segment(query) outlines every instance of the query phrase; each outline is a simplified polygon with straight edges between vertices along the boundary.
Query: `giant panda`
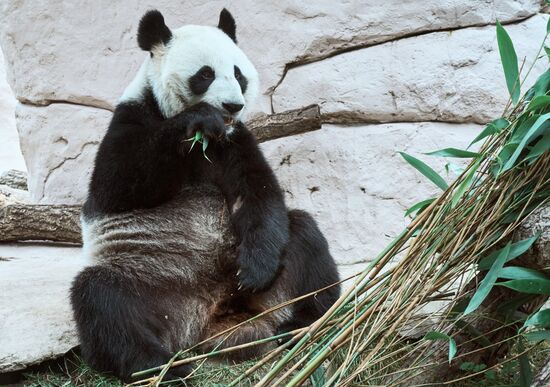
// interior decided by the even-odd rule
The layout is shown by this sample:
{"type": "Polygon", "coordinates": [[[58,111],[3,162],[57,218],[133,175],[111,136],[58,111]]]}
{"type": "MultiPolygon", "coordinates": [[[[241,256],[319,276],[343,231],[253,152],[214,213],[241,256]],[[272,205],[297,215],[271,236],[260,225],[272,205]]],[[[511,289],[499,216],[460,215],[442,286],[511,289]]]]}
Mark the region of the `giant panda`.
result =
{"type": "MultiPolygon", "coordinates": [[[[149,54],[133,80],[124,92],[98,150],[82,216],[84,251],[94,262],[76,277],[71,288],[71,301],[79,337],[82,356],[92,367],[128,380],[133,372],[166,363],[174,354],[282,302],[338,282],[337,270],[326,241],[312,217],[304,211],[287,209],[281,187],[259,148],[255,138],[242,122],[258,91],[258,75],[253,65],[237,45],[235,20],[225,8],[220,12],[218,27],[189,25],[172,30],[167,27],[161,13],[155,10],[147,12],[140,20],[137,39],[139,46],[149,54]],[[225,200],[226,224],[220,224],[219,214],[204,204],[217,195],[225,200]],[[190,140],[198,130],[210,141],[204,156],[200,149],[192,150],[190,140]]],[[[336,286],[241,326],[233,335],[202,344],[202,351],[236,345],[308,325],[320,317],[339,297],[340,287],[336,286]]],[[[270,348],[268,344],[235,353],[234,358],[241,359],[258,355],[270,348]]],[[[167,378],[185,377],[191,372],[191,366],[171,368],[167,378]]]]}

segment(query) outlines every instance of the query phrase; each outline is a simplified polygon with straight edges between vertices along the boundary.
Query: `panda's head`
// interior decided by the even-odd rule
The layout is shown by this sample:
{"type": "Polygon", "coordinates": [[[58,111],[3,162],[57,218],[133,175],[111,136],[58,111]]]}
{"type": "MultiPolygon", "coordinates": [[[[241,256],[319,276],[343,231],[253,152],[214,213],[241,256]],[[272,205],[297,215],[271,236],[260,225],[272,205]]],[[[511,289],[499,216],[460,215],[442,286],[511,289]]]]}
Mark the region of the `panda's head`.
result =
{"type": "Polygon", "coordinates": [[[150,53],[136,77],[124,92],[121,102],[141,99],[146,88],[151,89],[163,115],[168,118],[174,116],[188,107],[203,101],[208,103],[221,110],[224,114],[227,124],[234,120],[242,120],[246,111],[250,109],[258,90],[258,73],[247,57],[236,44],[236,27],[233,16],[224,8],[220,13],[218,27],[206,26],[188,25],[172,30],[167,27],[161,13],[155,10],[147,12],[140,21],[138,32],[138,45],[150,53]]]}

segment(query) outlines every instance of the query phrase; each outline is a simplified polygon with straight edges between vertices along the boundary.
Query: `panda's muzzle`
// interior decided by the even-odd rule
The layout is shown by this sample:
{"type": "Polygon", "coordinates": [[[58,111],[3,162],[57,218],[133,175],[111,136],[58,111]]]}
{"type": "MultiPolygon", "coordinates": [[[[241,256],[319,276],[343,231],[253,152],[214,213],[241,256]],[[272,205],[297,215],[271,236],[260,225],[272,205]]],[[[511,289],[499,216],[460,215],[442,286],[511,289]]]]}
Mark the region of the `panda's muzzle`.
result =
{"type": "Polygon", "coordinates": [[[235,123],[235,119],[234,117],[237,113],[241,111],[244,106],[243,104],[229,103],[222,103],[222,105],[225,111],[224,118],[224,122],[226,126],[231,126],[235,123]]]}

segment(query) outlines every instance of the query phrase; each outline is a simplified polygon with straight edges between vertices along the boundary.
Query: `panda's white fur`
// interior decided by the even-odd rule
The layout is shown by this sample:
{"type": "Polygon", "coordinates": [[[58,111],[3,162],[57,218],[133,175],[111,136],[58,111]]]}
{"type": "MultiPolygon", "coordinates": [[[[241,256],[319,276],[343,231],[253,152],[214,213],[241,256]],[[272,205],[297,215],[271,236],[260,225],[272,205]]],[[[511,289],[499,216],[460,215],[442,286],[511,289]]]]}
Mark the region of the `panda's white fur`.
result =
{"type": "Polygon", "coordinates": [[[125,102],[139,100],[143,95],[143,90],[150,85],[164,115],[169,118],[180,112],[188,106],[201,102],[206,102],[223,111],[222,103],[244,104],[244,108],[233,117],[238,120],[243,120],[251,109],[258,93],[259,85],[258,73],[254,66],[240,48],[219,28],[207,26],[189,25],[172,30],[173,37],[166,46],[161,43],[154,46],[152,50],[152,55],[145,60],[136,76],[123,93],[120,102],[125,102]],[[205,65],[210,66],[216,73],[215,79],[204,94],[197,96],[191,92],[187,80],[205,65]],[[234,65],[238,66],[248,82],[244,95],[240,86],[234,76],[234,65]]]}

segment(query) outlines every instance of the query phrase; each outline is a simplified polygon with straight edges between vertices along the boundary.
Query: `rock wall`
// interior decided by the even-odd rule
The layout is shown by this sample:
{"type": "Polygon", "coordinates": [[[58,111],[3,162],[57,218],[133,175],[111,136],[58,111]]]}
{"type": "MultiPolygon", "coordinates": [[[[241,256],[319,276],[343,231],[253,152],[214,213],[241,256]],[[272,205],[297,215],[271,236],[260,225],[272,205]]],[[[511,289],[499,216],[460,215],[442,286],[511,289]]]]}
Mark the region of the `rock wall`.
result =
{"type": "Polygon", "coordinates": [[[19,145],[19,141],[16,129],[15,120],[15,110],[16,100],[6,80],[6,75],[3,55],[0,49],[0,140],[0,175],[4,170],[13,169],[25,170],[25,163],[19,145]]]}
{"type": "MultiPolygon", "coordinates": [[[[17,100],[17,125],[29,176],[29,186],[33,200],[40,203],[79,203],[84,199],[92,161],[116,101],[146,55],[137,48],[135,36],[139,18],[148,8],[159,8],[172,28],[187,23],[215,25],[220,8],[227,6],[236,18],[240,45],[258,67],[263,85],[257,112],[277,112],[314,103],[320,103],[325,124],[320,131],[273,141],[261,145],[286,190],[289,205],[314,212],[343,270],[354,270],[356,264],[370,260],[405,223],[402,212],[413,203],[438,192],[395,153],[403,150],[416,155],[445,146],[465,146],[487,121],[499,115],[505,105],[507,93],[498,55],[494,23],[500,19],[514,41],[519,58],[526,58],[525,69],[531,64],[544,35],[548,16],[542,12],[541,0],[429,0],[387,1],[375,0],[338,2],[321,0],[313,4],[286,0],[276,2],[241,0],[231,2],[190,0],[183,3],[171,0],[119,2],[100,0],[94,2],[32,1],[14,0],[0,4],[0,41],[6,57],[9,81],[17,100]]],[[[542,72],[547,63],[543,59],[533,67],[531,79],[542,72]]],[[[443,172],[444,161],[432,159],[431,163],[443,172]]]]}

